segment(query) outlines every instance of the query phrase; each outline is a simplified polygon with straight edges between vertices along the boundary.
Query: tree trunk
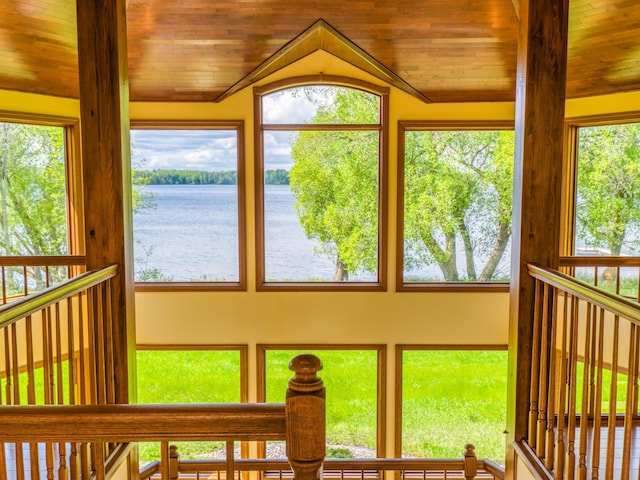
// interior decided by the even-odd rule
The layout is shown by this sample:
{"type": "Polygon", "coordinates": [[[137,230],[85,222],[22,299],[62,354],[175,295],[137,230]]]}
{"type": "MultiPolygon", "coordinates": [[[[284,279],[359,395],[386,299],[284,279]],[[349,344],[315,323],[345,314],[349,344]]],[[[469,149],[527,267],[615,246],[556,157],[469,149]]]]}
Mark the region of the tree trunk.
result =
{"type": "Polygon", "coordinates": [[[509,225],[501,224],[499,230],[494,248],[490,255],[488,260],[479,277],[479,281],[484,282],[492,280],[493,276],[508,244],[511,233],[511,229],[509,225]]]}
{"type": "Polygon", "coordinates": [[[472,241],[467,227],[463,219],[459,224],[460,233],[462,237],[465,250],[465,254],[467,274],[468,280],[472,281],[476,281],[477,277],[474,261],[474,250],[472,241]]]}
{"type": "Polygon", "coordinates": [[[455,233],[445,234],[445,249],[443,250],[430,232],[422,235],[422,241],[432,257],[434,258],[444,277],[445,281],[458,281],[458,274],[456,264],[455,239],[455,233]]]}
{"type": "Polygon", "coordinates": [[[349,274],[347,266],[338,258],[336,261],[336,266],[334,274],[333,281],[337,282],[348,281],[349,279],[349,274]]]}
{"type": "Polygon", "coordinates": [[[438,262],[440,268],[447,282],[456,282],[459,280],[456,263],[456,252],[455,248],[456,244],[455,239],[455,233],[445,234],[446,256],[443,262],[438,262]]]}

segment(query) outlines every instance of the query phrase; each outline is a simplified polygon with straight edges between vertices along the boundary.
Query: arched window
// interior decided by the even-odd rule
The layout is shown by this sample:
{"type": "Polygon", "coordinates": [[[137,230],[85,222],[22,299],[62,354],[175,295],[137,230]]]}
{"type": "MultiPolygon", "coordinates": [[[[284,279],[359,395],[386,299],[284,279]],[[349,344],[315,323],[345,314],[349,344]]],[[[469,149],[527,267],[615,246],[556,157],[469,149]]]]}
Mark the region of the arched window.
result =
{"type": "Polygon", "coordinates": [[[385,199],[388,90],[360,82],[346,82],[344,78],[301,78],[256,89],[256,214],[257,288],[384,289],[384,229],[386,214],[385,199]]]}

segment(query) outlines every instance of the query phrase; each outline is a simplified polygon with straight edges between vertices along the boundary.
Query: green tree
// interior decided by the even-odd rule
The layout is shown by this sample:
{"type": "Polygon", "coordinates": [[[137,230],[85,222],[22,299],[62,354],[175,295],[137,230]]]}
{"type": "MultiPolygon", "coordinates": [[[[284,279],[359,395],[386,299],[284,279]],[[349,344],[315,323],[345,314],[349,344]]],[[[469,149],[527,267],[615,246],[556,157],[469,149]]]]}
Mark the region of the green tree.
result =
{"type": "Polygon", "coordinates": [[[404,213],[405,263],[407,267],[436,264],[441,271],[445,281],[491,281],[495,276],[500,262],[508,245],[511,233],[512,182],[513,172],[513,133],[506,131],[413,131],[407,133],[405,141],[405,170],[404,213]],[[460,263],[457,257],[460,250],[464,251],[464,275],[460,271],[460,263]]]}
{"type": "MultiPolygon", "coordinates": [[[[378,231],[378,164],[379,140],[377,131],[351,131],[346,127],[342,130],[301,131],[292,149],[293,164],[289,175],[290,185],[295,197],[296,210],[307,237],[318,241],[320,253],[334,260],[336,268],[334,275],[334,281],[346,281],[351,273],[377,271],[378,231]]],[[[379,97],[352,89],[336,89],[329,92],[335,94],[329,102],[319,102],[313,123],[319,124],[354,123],[377,123],[379,114],[379,97]]]]}
{"type": "Polygon", "coordinates": [[[606,249],[612,256],[618,256],[625,246],[633,252],[640,244],[640,124],[624,124],[581,128],[579,136],[578,171],[578,189],[576,215],[577,237],[582,240],[589,246],[606,249]]]}
{"type": "Polygon", "coordinates": [[[2,214],[2,253],[6,255],[52,255],[65,254],[67,250],[65,162],[63,128],[9,123],[0,123],[0,206],[2,214]]]}

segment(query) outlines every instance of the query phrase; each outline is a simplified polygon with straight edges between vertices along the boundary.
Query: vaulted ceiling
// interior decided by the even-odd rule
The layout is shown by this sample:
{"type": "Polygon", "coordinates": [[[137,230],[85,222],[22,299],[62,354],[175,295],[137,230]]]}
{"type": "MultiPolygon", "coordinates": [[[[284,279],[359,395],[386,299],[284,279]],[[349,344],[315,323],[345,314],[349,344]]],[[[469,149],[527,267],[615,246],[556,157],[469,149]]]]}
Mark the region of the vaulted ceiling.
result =
{"type": "MultiPolygon", "coordinates": [[[[317,49],[323,49],[390,82],[428,102],[507,101],[515,98],[515,83],[518,22],[514,0],[129,0],[127,12],[129,80],[131,101],[217,101],[257,78],[317,49]]],[[[0,0],[0,89],[12,90],[78,98],[78,81],[75,0],[0,0]]],[[[571,0],[567,96],[573,98],[640,89],[640,0],[571,0]]]]}

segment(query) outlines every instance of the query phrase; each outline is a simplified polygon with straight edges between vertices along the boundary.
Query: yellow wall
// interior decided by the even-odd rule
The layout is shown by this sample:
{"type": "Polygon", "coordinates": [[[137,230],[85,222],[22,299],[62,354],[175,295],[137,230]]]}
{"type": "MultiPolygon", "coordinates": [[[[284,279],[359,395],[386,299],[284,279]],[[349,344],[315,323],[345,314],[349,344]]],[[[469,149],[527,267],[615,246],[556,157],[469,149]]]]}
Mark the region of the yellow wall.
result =
{"type": "MultiPolygon", "coordinates": [[[[142,344],[171,343],[362,343],[507,344],[507,292],[467,294],[461,303],[459,294],[445,293],[394,293],[396,208],[397,121],[409,119],[513,119],[513,105],[508,103],[431,105],[424,103],[397,89],[392,89],[390,99],[389,204],[388,278],[389,292],[353,293],[255,292],[255,227],[253,183],[253,91],[249,87],[218,104],[163,104],[135,103],[131,105],[131,118],[136,120],[156,118],[194,120],[241,120],[245,121],[247,189],[247,224],[248,292],[171,294],[143,292],[137,293],[137,339],[142,344]],[[159,324],[169,326],[178,318],[181,326],[178,332],[169,328],[158,328],[159,324]]],[[[383,85],[381,81],[326,53],[319,51],[265,79],[261,84],[289,77],[319,73],[348,76],[383,85]]]]}

